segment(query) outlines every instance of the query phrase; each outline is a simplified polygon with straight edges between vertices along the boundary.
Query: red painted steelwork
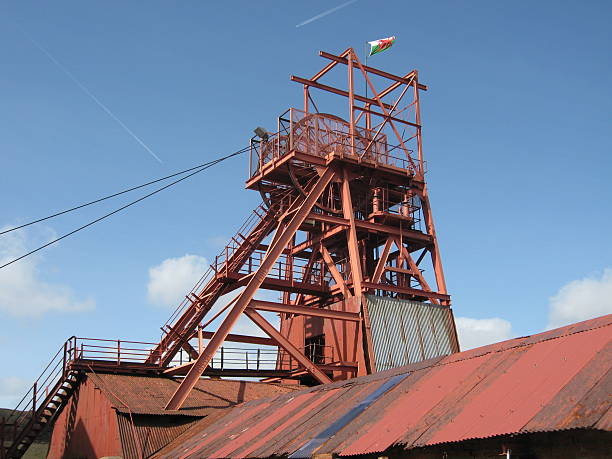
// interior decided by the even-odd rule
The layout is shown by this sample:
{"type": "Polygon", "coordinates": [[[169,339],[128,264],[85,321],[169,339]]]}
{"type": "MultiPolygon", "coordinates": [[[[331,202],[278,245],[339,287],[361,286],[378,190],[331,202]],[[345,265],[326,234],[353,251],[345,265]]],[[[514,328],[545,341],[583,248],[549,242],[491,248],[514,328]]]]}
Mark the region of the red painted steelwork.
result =
{"type": "Polygon", "coordinates": [[[612,431],[610,420],[612,384],[612,314],[600,318],[540,334],[512,340],[343,382],[337,382],[266,400],[258,400],[235,408],[227,417],[203,430],[197,437],[184,436],[183,445],[172,444],[159,453],[159,458],[267,457],[291,455],[312,439],[318,436],[385,382],[396,375],[407,374],[404,380],[384,394],[331,438],[323,438],[323,444],[313,453],[343,456],[378,453],[392,447],[412,448],[493,436],[580,428],[612,431]],[[191,451],[183,456],[187,444],[191,451]]]}
{"type": "MultiPolygon", "coordinates": [[[[35,433],[60,412],[74,385],[67,378],[87,371],[158,375],[186,375],[167,396],[166,410],[180,410],[199,387],[201,376],[257,376],[312,385],[373,373],[376,368],[376,357],[366,295],[434,303],[447,310],[452,317],[425,179],[426,167],[423,152],[419,92],[428,88],[420,82],[416,69],[401,77],[362,64],[352,47],[337,56],[321,52],[327,63],[312,79],[290,77],[303,86],[303,109],[290,108],[279,117],[274,131],[252,138],[246,187],[259,192],[264,202],[256,208],[162,328],[161,340],[156,344],[103,340],[71,340],[71,355],[58,362],[59,376],[49,377],[55,391],[64,390],[61,404],[51,407],[53,395],[41,400],[37,382],[23,401],[34,413],[31,421],[21,424],[19,435],[12,439],[12,448],[24,449],[35,433]],[[255,363],[246,348],[237,351],[244,356],[241,368],[227,368],[223,342],[230,340],[271,347],[257,352],[255,363]],[[310,91],[322,90],[342,97],[347,112],[341,115],[320,113],[310,91]],[[243,315],[249,317],[268,335],[267,339],[230,333],[243,315]],[[278,291],[283,298],[277,303],[252,301],[261,290],[278,291]],[[258,313],[257,308],[280,313],[280,331],[258,313]],[[338,87],[321,82],[334,70],[345,74],[338,87]],[[222,302],[220,326],[211,329],[216,317],[209,314],[214,305],[222,302]],[[272,355],[272,360],[260,359],[262,352],[272,355]],[[367,95],[358,93],[365,86],[367,95]]],[[[444,354],[459,349],[455,335],[444,337],[453,344],[444,348],[444,354]]],[[[421,340],[420,331],[413,331],[411,336],[421,340]]]]}
{"type": "Polygon", "coordinates": [[[123,456],[116,415],[110,402],[101,391],[97,390],[95,385],[90,381],[85,381],[79,387],[76,396],[72,398],[57,420],[54,427],[47,459],[60,459],[66,457],[90,457],[123,456]]]}
{"type": "Polygon", "coordinates": [[[299,409],[284,419],[280,416],[276,419],[283,422],[269,430],[267,434],[262,436],[256,441],[251,443],[243,450],[237,453],[241,448],[236,445],[231,457],[236,458],[245,457],[249,457],[252,453],[260,448],[264,448],[269,442],[295,422],[307,414],[313,412],[320,405],[330,398],[338,393],[339,389],[328,391],[324,394],[318,396],[313,400],[311,398],[317,394],[312,392],[304,395],[308,396],[307,403],[302,405],[299,409]]]}
{"type": "Polygon", "coordinates": [[[255,382],[201,379],[181,411],[171,412],[164,410],[164,404],[178,384],[175,380],[159,376],[136,376],[95,373],[89,372],[59,417],[55,426],[51,443],[49,458],[119,456],[129,459],[149,456],[173,440],[199,420],[203,420],[202,424],[210,423],[228,413],[230,409],[238,404],[276,395],[296,392],[296,386],[267,384],[255,382]]]}
{"type": "MultiPolygon", "coordinates": [[[[363,65],[352,48],[337,56],[321,53],[329,62],[312,80],[293,76],[292,80],[304,85],[304,105],[302,110],[291,108],[279,117],[276,131],[253,139],[247,188],[259,191],[266,203],[259,211],[264,214],[235,235],[211,267],[214,273],[196,286],[185,302],[164,327],[164,336],[147,363],[159,362],[164,368],[179,349],[185,348],[195,361],[179,371],[188,371],[185,379],[166,405],[169,410],[180,406],[242,314],[257,317],[248,306],[258,289],[282,291],[282,302],[261,308],[281,313],[280,335],[260,320],[260,325],[279,349],[279,355],[289,354],[310,377],[299,371],[286,376],[300,378],[305,384],[349,377],[353,372],[334,371],[326,375],[321,356],[312,351],[312,346],[331,346],[333,357],[347,353],[340,349],[352,348],[356,360],[349,362],[361,376],[375,371],[375,357],[365,294],[389,296],[450,306],[450,298],[446,289],[424,177],[426,168],[422,150],[419,91],[428,89],[418,81],[418,71],[411,71],[404,77],[363,65]],[[227,308],[227,314],[206,345],[199,341],[199,351],[187,342],[198,334],[198,327],[219,296],[240,288],[244,288],[227,308]],[[343,117],[319,112],[310,89],[322,90],[348,98],[348,113],[343,117]],[[347,74],[344,89],[320,82],[330,71],[339,69],[347,74]],[[344,300],[352,308],[344,312],[327,312],[330,306],[344,300]],[[356,326],[344,326],[339,334],[333,321],[357,322],[356,326]],[[372,74],[385,83],[378,91],[373,83],[372,74]],[[372,94],[368,97],[358,93],[362,82],[372,94]],[[423,274],[422,260],[430,263],[431,274],[423,274]],[[302,334],[289,331],[299,325],[309,328],[302,334]],[[391,243],[399,249],[390,254],[391,243]],[[335,336],[325,336],[332,329],[335,336]],[[384,260],[380,262],[381,248],[384,260]]],[[[277,370],[287,370],[285,362],[279,358],[277,370]]]]}

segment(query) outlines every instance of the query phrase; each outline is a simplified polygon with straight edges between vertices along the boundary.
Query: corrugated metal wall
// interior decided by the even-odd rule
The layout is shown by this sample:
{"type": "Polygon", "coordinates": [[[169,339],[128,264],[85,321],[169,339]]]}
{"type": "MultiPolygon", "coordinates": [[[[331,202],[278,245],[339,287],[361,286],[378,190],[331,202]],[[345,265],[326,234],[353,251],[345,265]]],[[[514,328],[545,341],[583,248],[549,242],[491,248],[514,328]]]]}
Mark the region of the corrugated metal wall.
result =
{"type": "Polygon", "coordinates": [[[149,457],[172,441],[182,433],[197,423],[201,418],[180,415],[176,416],[168,415],[151,415],[133,414],[117,413],[117,418],[123,451],[123,457],[126,459],[138,459],[141,453],[143,457],[149,457]]]}
{"type": "Polygon", "coordinates": [[[450,354],[459,350],[456,337],[452,312],[450,308],[419,302],[369,295],[367,297],[368,312],[371,324],[376,370],[381,371],[436,357],[450,354]]]}
{"type": "Polygon", "coordinates": [[[121,456],[122,451],[115,411],[102,391],[97,388],[90,379],[86,378],[74,393],[54,424],[50,447],[47,458],[52,459],[75,458],[97,458],[107,456],[121,456]]]}

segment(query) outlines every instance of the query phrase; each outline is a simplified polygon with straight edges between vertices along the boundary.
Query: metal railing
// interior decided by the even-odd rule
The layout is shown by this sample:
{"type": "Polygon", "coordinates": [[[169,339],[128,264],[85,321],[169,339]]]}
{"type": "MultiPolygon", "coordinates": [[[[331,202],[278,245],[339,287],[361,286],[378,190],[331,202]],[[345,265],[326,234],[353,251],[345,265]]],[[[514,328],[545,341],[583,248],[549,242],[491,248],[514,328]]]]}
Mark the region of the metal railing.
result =
{"type": "Polygon", "coordinates": [[[279,119],[277,132],[269,134],[267,140],[251,139],[251,147],[249,165],[249,178],[260,172],[265,165],[281,158],[292,151],[324,157],[331,153],[343,157],[359,157],[360,160],[405,170],[411,173],[416,173],[417,162],[412,156],[413,150],[407,148],[406,145],[389,143],[386,135],[372,130],[357,126],[354,135],[351,135],[349,123],[333,116],[308,113],[290,107],[279,119]]]}
{"type": "Polygon", "coordinates": [[[290,190],[281,190],[274,193],[270,203],[262,203],[257,206],[236,232],[229,242],[220,252],[215,258],[215,262],[211,265],[177,307],[162,327],[163,333],[167,333],[167,331],[176,321],[192,304],[195,297],[221,272],[227,272],[234,267],[232,265],[233,256],[239,248],[241,248],[249,236],[253,236],[252,232],[265,218],[269,217],[270,213],[275,214],[289,206],[294,198],[294,193],[290,190]]]}
{"type": "MultiPolygon", "coordinates": [[[[237,348],[222,346],[217,351],[209,363],[210,370],[229,370],[234,369],[250,371],[267,370],[278,370],[291,371],[300,369],[301,365],[295,358],[282,349],[271,346],[262,346],[255,348],[237,348]]],[[[333,347],[319,344],[310,344],[300,349],[305,355],[316,356],[316,364],[324,364],[331,363],[334,358],[334,351],[333,347]]],[[[182,365],[193,360],[187,352],[182,349],[171,363],[172,365],[182,365]]]]}
{"type": "MultiPolygon", "coordinates": [[[[231,257],[229,256],[227,246],[215,257],[215,262],[202,276],[187,295],[184,300],[180,303],[165,323],[162,329],[173,324],[177,319],[192,303],[190,297],[199,293],[215,276],[222,267],[231,257]]],[[[231,239],[228,245],[234,248],[240,246],[240,241],[244,241],[245,237],[262,221],[268,211],[263,203],[256,207],[231,239]]]]}
{"type": "Polygon", "coordinates": [[[14,447],[16,442],[24,440],[26,431],[34,426],[39,420],[46,408],[51,403],[55,406],[61,403],[59,392],[62,388],[62,382],[65,381],[70,372],[70,362],[76,358],[77,351],[74,336],[63,344],[53,356],[40,375],[27,390],[15,407],[8,415],[0,419],[0,457],[4,457],[14,447]]]}
{"type": "MultiPolygon", "coordinates": [[[[17,443],[34,441],[28,434],[37,423],[52,422],[66,403],[69,395],[67,391],[75,388],[78,383],[76,377],[78,370],[117,370],[135,365],[151,370],[163,369],[160,363],[147,363],[157,343],[146,342],[77,337],[73,336],[60,347],[40,375],[28,389],[12,411],[0,419],[0,459],[13,456],[8,454],[17,443]]],[[[293,371],[301,367],[298,361],[284,351],[275,346],[260,346],[256,348],[235,348],[223,346],[216,353],[209,364],[212,370],[229,370],[233,369],[250,371],[269,370],[293,371]]],[[[318,356],[318,363],[332,362],[334,350],[329,346],[321,346],[317,349],[303,348],[303,352],[318,356]]],[[[170,365],[178,365],[189,362],[193,359],[182,348],[170,365]]]]}
{"type": "MultiPolygon", "coordinates": [[[[281,254],[268,273],[267,277],[280,280],[311,284],[317,286],[323,286],[325,273],[320,262],[314,263],[308,270],[308,260],[291,257],[286,254],[281,254]]],[[[265,257],[266,253],[264,250],[255,250],[247,259],[243,265],[234,272],[246,275],[254,272],[259,268],[265,257]]],[[[222,272],[224,265],[225,257],[217,258],[219,272],[222,272]]],[[[229,253],[225,256],[229,256],[238,248],[230,246],[226,248],[229,253]]],[[[225,275],[230,274],[227,271],[225,275]]]]}

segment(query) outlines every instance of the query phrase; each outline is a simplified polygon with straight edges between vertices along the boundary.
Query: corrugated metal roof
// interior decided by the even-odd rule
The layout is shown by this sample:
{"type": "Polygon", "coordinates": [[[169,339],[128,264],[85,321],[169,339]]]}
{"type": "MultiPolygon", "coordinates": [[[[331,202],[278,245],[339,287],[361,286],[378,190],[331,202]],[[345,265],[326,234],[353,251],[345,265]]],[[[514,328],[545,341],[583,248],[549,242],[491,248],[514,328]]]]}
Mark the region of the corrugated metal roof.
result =
{"type": "Polygon", "coordinates": [[[88,373],[95,386],[102,390],[116,410],[123,413],[164,415],[173,414],[192,416],[209,416],[212,412],[231,407],[240,403],[295,391],[299,388],[295,386],[242,381],[201,379],[192,391],[181,409],[177,411],[168,411],[163,408],[174,392],[180,381],[166,377],[152,376],[139,376],[93,373],[88,373]]]}
{"type": "Polygon", "coordinates": [[[370,319],[375,360],[375,365],[378,371],[383,371],[440,356],[444,356],[458,351],[452,311],[449,307],[419,302],[372,295],[367,295],[368,314],[370,319]]]}
{"type": "Polygon", "coordinates": [[[436,358],[368,376],[238,405],[225,417],[192,435],[188,431],[155,456],[159,458],[189,457],[196,458],[289,456],[303,448],[307,455],[332,453],[343,456],[381,452],[397,444],[409,448],[510,434],[583,428],[612,431],[611,399],[612,387],[612,314],[541,334],[515,339],[444,357],[436,358]],[[361,403],[369,404],[354,417],[356,406],[361,403]],[[388,383],[399,374],[405,377],[394,379],[395,385],[388,383]],[[311,451],[307,444],[320,445],[311,451]]]}

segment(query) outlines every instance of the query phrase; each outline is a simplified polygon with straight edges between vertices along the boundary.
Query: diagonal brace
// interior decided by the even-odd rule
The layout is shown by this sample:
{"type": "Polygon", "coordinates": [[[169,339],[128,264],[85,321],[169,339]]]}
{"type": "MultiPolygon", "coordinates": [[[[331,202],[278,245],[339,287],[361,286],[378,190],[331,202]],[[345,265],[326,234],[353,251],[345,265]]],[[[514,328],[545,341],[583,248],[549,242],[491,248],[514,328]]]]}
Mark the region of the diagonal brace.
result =
{"type": "Polygon", "coordinates": [[[316,379],[322,384],[326,384],[332,382],[330,378],[324,373],[296,347],[288,340],[284,337],[268,322],[256,310],[248,308],[244,313],[259,327],[273,339],[277,341],[280,347],[282,347],[290,356],[294,358],[316,379]]]}
{"type": "Polygon", "coordinates": [[[264,259],[261,263],[259,268],[249,280],[236,302],[216,331],[206,347],[200,355],[172,396],[165,408],[169,410],[176,410],[180,408],[199,379],[215,354],[226,338],[232,328],[246,308],[289,242],[302,224],[325,189],[329,185],[336,174],[335,169],[327,167],[309,192],[302,203],[282,230],[282,235],[274,237],[274,243],[270,245],[264,259]]]}

